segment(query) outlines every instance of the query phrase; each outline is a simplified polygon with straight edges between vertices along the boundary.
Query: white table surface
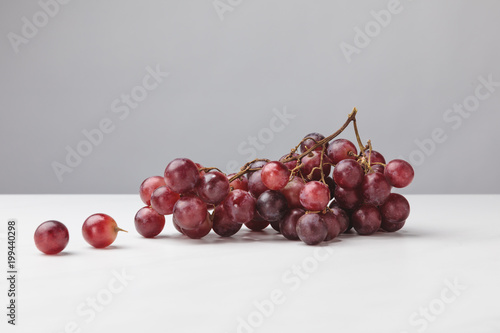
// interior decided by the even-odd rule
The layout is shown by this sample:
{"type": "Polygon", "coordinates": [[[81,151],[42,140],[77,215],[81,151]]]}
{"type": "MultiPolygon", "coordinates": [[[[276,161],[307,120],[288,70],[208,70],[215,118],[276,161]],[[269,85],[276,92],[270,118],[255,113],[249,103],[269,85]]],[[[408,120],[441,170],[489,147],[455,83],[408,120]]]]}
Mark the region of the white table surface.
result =
{"type": "MultiPolygon", "coordinates": [[[[2,270],[6,276],[6,222],[10,217],[18,220],[18,325],[14,328],[6,323],[6,308],[2,306],[1,321],[2,332],[281,332],[428,332],[463,332],[486,333],[500,332],[500,195],[408,196],[412,210],[405,228],[395,234],[378,233],[372,236],[344,235],[334,242],[314,247],[286,240],[272,230],[252,232],[245,228],[230,239],[222,239],[212,232],[203,240],[190,240],[176,233],[168,217],[165,230],[155,239],[144,239],[134,230],[133,217],[142,205],[137,195],[2,195],[0,201],[2,270]],[[81,226],[86,217],[97,212],[109,213],[129,234],[121,233],[109,249],[99,250],[90,247],[82,238],[81,226]],[[33,234],[39,223],[53,218],[65,223],[70,232],[70,242],[62,255],[50,256],[41,254],[34,245],[33,234]],[[277,304],[259,311],[255,302],[268,305],[278,295],[277,304]],[[131,279],[121,283],[113,276],[124,272],[131,279]],[[95,310],[86,302],[97,298],[95,310]],[[422,313],[430,308],[426,318],[422,313]],[[240,320],[249,326],[243,327],[240,320]]],[[[1,278],[0,290],[3,306],[7,302],[7,279],[1,278]]]]}

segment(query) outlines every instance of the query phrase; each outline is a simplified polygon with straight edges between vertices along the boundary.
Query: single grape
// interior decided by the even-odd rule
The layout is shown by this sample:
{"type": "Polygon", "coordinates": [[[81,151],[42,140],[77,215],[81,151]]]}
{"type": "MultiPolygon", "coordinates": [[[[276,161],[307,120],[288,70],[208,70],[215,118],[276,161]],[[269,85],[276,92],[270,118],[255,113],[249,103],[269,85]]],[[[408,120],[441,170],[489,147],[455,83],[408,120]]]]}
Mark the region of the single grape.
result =
{"type": "Polygon", "coordinates": [[[281,233],[280,225],[280,221],[270,221],[270,224],[273,229],[279,233],[281,233]]]}
{"type": "Polygon", "coordinates": [[[165,217],[157,212],[152,208],[147,206],[140,209],[136,214],[134,219],[136,231],[140,234],[146,238],[152,238],[156,236],[163,230],[165,223],[165,217]]]}
{"type": "Polygon", "coordinates": [[[166,185],[173,191],[177,193],[184,194],[194,189],[196,185],[200,178],[200,174],[197,165],[192,161],[188,159],[184,158],[177,158],[170,162],[167,166],[164,173],[164,177],[166,185]]]}
{"type": "Polygon", "coordinates": [[[262,169],[261,175],[261,179],[264,185],[268,188],[275,191],[280,190],[286,186],[289,180],[290,175],[290,171],[286,165],[280,162],[274,161],[265,165],[262,169]]]}
{"type": "Polygon", "coordinates": [[[179,194],[172,191],[167,186],[163,186],[156,189],[153,193],[151,197],[151,207],[158,213],[162,215],[168,215],[172,214],[175,203],[179,200],[180,196],[179,194]]]}
{"type": "Polygon", "coordinates": [[[328,186],[330,191],[330,197],[333,198],[334,196],[334,192],[337,185],[333,179],[332,177],[328,176],[329,177],[325,177],[325,182],[328,186]]]}
{"type": "Polygon", "coordinates": [[[256,205],[256,200],[249,192],[241,190],[235,190],[231,191],[224,201],[224,208],[230,218],[234,221],[242,224],[248,222],[252,220],[254,216],[256,205]]]}
{"type": "Polygon", "coordinates": [[[290,240],[299,240],[299,236],[297,234],[297,228],[296,228],[298,220],[305,214],[304,210],[300,208],[295,208],[290,210],[280,222],[279,224],[279,228],[284,237],[290,240]]]}
{"type": "Polygon", "coordinates": [[[205,173],[200,179],[196,187],[198,196],[205,202],[213,205],[217,205],[222,202],[229,193],[230,189],[230,185],[226,175],[220,172],[211,170],[213,171],[205,173]]]}
{"type": "Polygon", "coordinates": [[[361,186],[361,191],[365,203],[372,204],[377,206],[382,205],[386,201],[389,196],[391,192],[391,185],[387,181],[384,175],[377,172],[373,172],[365,175],[361,186]]]}
{"type": "Polygon", "coordinates": [[[288,204],[286,199],[284,195],[278,191],[268,190],[260,195],[256,203],[256,208],[259,215],[267,221],[271,222],[278,221],[284,217],[288,210],[288,204]]]}
{"type": "Polygon", "coordinates": [[[209,233],[212,228],[212,222],[209,216],[208,212],[207,212],[205,220],[203,221],[201,225],[194,229],[188,229],[190,230],[182,229],[182,230],[184,234],[185,235],[192,239],[200,239],[204,237],[209,234],[209,233]]]}
{"type": "Polygon", "coordinates": [[[256,170],[254,169],[257,169],[261,170],[263,166],[265,166],[268,162],[264,160],[257,160],[249,165],[249,169],[253,169],[255,170],[253,171],[249,171],[246,175],[249,180],[250,178],[250,177],[256,170]]]}
{"type": "Polygon", "coordinates": [[[390,222],[382,220],[381,227],[381,229],[387,232],[394,232],[399,230],[404,227],[406,221],[398,222],[390,222]]]}
{"type": "Polygon", "coordinates": [[[379,230],[382,220],[379,210],[376,206],[369,204],[364,204],[352,213],[351,219],[353,224],[354,229],[361,235],[369,235],[374,233],[379,230]]]}
{"type": "Polygon", "coordinates": [[[150,200],[153,192],[158,188],[166,185],[165,182],[164,178],[160,176],[154,176],[148,178],[144,180],[140,186],[139,194],[141,199],[145,204],[149,206],[151,204],[150,200]]]}
{"type": "MultiPolygon", "coordinates": [[[[320,141],[325,138],[322,134],[314,132],[310,133],[303,137],[307,140],[304,140],[300,145],[300,152],[303,153],[320,141]]],[[[315,149],[316,151],[320,151],[322,150],[322,146],[320,146],[315,149]]]]}
{"type": "Polygon", "coordinates": [[[380,208],[381,215],[383,220],[389,222],[401,222],[405,221],[408,217],[410,212],[410,207],[409,203],[405,197],[399,194],[395,193],[391,193],[385,202],[380,208]]]}
{"type": "Polygon", "coordinates": [[[223,205],[218,205],[215,209],[213,213],[213,229],[215,233],[222,237],[229,237],[237,233],[241,228],[242,224],[233,221],[226,212],[223,205]]]}
{"type": "Polygon", "coordinates": [[[328,146],[327,150],[327,154],[331,162],[335,165],[341,161],[345,159],[350,159],[357,160],[357,150],[355,146],[351,141],[344,139],[338,139],[331,142],[328,146]]]}
{"type": "Polygon", "coordinates": [[[281,191],[287,200],[289,208],[300,208],[303,206],[300,202],[300,193],[304,186],[305,186],[305,182],[299,177],[294,177],[281,191]]]}
{"type": "Polygon", "coordinates": [[[69,234],[68,230],[64,224],[58,221],[53,220],[49,220],[39,225],[34,234],[34,239],[36,247],[43,253],[51,255],[59,253],[64,250],[67,245],[69,241],[69,234]]]}
{"type": "Polygon", "coordinates": [[[344,233],[350,229],[350,220],[349,216],[346,211],[339,206],[335,200],[333,200],[330,204],[329,206],[331,213],[335,216],[338,221],[340,225],[340,233],[344,233]]]}
{"type": "Polygon", "coordinates": [[[339,186],[338,185],[335,189],[334,197],[339,206],[344,209],[351,210],[356,208],[363,203],[363,198],[360,190],[358,189],[347,190],[339,186]]]}
{"type": "Polygon", "coordinates": [[[252,173],[252,174],[249,179],[248,184],[249,192],[256,198],[257,198],[264,192],[269,189],[264,185],[262,181],[261,174],[262,174],[262,170],[258,170],[258,171],[252,173]]]}
{"type": "Polygon", "coordinates": [[[346,159],[339,162],[335,167],[333,173],[333,178],[336,184],[346,189],[352,189],[356,188],[361,185],[364,176],[364,172],[362,167],[356,160],[346,159]]]}
{"type": "Polygon", "coordinates": [[[328,230],[324,222],[319,214],[313,213],[305,214],[298,219],[296,227],[296,231],[299,238],[305,243],[309,245],[315,245],[321,243],[327,236],[328,230]]]}
{"type": "Polygon", "coordinates": [[[397,159],[391,161],[386,165],[384,173],[387,180],[391,185],[397,188],[402,188],[408,186],[412,181],[414,177],[414,171],[411,165],[407,162],[403,160],[397,159]]]}
{"type": "Polygon", "coordinates": [[[99,213],[100,214],[94,214],[88,217],[84,222],[82,228],[82,233],[85,240],[91,245],[96,248],[104,248],[112,244],[116,238],[119,231],[126,231],[119,228],[117,224],[113,218],[108,215],[99,213]]]}
{"type": "Polygon", "coordinates": [[[255,212],[254,217],[251,221],[245,223],[245,226],[251,230],[254,231],[260,231],[266,228],[270,223],[262,218],[257,212],[255,212]]]}
{"type": "Polygon", "coordinates": [[[373,163],[380,163],[385,164],[386,162],[386,161],[383,155],[380,153],[374,150],[371,151],[371,156],[369,150],[365,150],[365,154],[364,154],[367,161],[370,157],[370,162],[372,166],[376,164],[373,163]]]}
{"type": "Polygon", "coordinates": [[[301,204],[306,210],[315,211],[320,211],[326,208],[330,199],[330,191],[328,186],[318,181],[312,181],[307,183],[301,191],[299,196],[301,204]]]}
{"type": "Polygon", "coordinates": [[[205,203],[199,198],[195,196],[185,196],[180,198],[177,202],[174,207],[173,214],[179,227],[184,231],[189,230],[195,229],[199,228],[206,218],[207,212],[207,207],[205,203]]]}
{"type": "Polygon", "coordinates": [[[382,165],[376,164],[378,165],[372,165],[371,168],[374,172],[378,172],[384,174],[385,170],[385,167],[382,165]]]}
{"type": "MultiPolygon", "coordinates": [[[[298,160],[291,160],[291,161],[284,163],[287,167],[289,170],[293,170],[297,165],[298,160]]],[[[285,158],[289,157],[289,155],[288,153],[280,158],[280,162],[282,162],[285,158]]],[[[290,157],[296,157],[300,156],[296,153],[294,153],[290,155],[290,157]]]]}
{"type": "MultiPolygon", "coordinates": [[[[303,167],[301,169],[302,174],[306,179],[311,180],[321,180],[321,171],[319,168],[321,164],[321,152],[315,151],[307,155],[302,158],[303,167]]],[[[323,166],[322,170],[324,175],[327,176],[330,174],[331,168],[330,161],[326,154],[323,154],[323,166]]]]}
{"type": "MultiPolygon", "coordinates": [[[[230,183],[230,188],[231,186],[233,190],[239,189],[243,190],[248,191],[248,180],[246,177],[242,176],[243,177],[237,178],[230,183]]],[[[227,176],[228,179],[232,178],[235,174],[236,173],[232,173],[227,176]]]]}
{"type": "Polygon", "coordinates": [[[325,241],[329,241],[335,238],[341,233],[344,226],[337,216],[330,211],[328,211],[324,214],[320,214],[321,217],[328,230],[327,235],[324,240],[325,241]]]}
{"type": "Polygon", "coordinates": [[[179,233],[184,234],[183,230],[182,229],[177,223],[176,218],[175,220],[175,216],[172,216],[172,218],[173,224],[175,228],[179,233]]]}

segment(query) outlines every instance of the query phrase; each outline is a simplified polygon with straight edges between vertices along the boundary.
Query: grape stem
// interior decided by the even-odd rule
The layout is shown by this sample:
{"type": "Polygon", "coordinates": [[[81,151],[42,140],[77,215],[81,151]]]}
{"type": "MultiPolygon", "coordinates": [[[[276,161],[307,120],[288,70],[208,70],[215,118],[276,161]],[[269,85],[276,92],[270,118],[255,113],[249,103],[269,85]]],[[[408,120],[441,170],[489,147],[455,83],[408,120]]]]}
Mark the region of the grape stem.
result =
{"type": "Polygon", "coordinates": [[[253,162],[261,161],[270,162],[270,160],[268,159],[255,159],[251,161],[246,163],[245,165],[241,167],[239,172],[232,176],[229,180],[230,183],[236,179],[240,178],[240,177],[249,172],[257,171],[261,169],[262,169],[262,167],[254,168],[250,168],[251,164],[255,163],[253,162]]]}

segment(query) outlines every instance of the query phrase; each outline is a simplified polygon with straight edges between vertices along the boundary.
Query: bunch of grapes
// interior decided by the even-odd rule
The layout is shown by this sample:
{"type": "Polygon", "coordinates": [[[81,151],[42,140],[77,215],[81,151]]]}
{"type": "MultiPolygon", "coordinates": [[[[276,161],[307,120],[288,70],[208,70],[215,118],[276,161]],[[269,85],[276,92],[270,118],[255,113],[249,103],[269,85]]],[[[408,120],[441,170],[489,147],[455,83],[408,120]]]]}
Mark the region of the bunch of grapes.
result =
{"type": "Polygon", "coordinates": [[[391,193],[393,187],[400,188],[408,186],[414,178],[414,171],[409,163],[398,159],[386,163],[384,156],[373,149],[370,140],[365,146],[361,141],[356,124],[356,109],[354,109],[342,127],[328,138],[318,133],[310,133],[292,150],[278,160],[257,159],[244,165],[238,173],[227,175],[216,168],[206,168],[186,158],[176,158],[168,164],[163,176],[148,177],[140,186],[140,197],[146,205],[138,211],[135,217],[135,225],[138,232],[145,237],[154,237],[162,231],[165,223],[165,215],[172,215],[175,228],[187,237],[197,239],[205,236],[212,230],[221,237],[230,237],[237,233],[243,224],[250,229],[258,231],[270,226],[289,240],[301,240],[307,244],[312,245],[331,240],[353,228],[361,235],[369,235],[381,230],[392,233],[403,227],[410,211],[409,203],[401,194],[391,193]],[[352,121],[360,150],[348,139],[334,139],[346,129],[352,121]]]}

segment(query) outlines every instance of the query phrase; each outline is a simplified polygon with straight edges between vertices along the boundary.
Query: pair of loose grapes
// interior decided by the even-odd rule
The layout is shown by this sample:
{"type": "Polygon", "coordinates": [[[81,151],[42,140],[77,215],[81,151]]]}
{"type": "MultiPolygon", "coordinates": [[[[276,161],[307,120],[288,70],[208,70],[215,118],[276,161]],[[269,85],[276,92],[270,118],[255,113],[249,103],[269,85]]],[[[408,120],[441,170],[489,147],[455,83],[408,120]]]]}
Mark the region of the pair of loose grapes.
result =
{"type": "MultiPolygon", "coordinates": [[[[118,227],[114,219],[108,215],[104,214],[95,214],[88,217],[85,221],[82,227],[82,233],[85,240],[91,245],[97,248],[104,248],[112,244],[115,240],[119,231],[125,231],[118,227]]],[[[67,228],[63,223],[54,220],[50,220],[39,225],[35,232],[34,237],[36,247],[42,252],[46,254],[57,254],[64,250],[69,242],[69,233],[67,228]]]]}

